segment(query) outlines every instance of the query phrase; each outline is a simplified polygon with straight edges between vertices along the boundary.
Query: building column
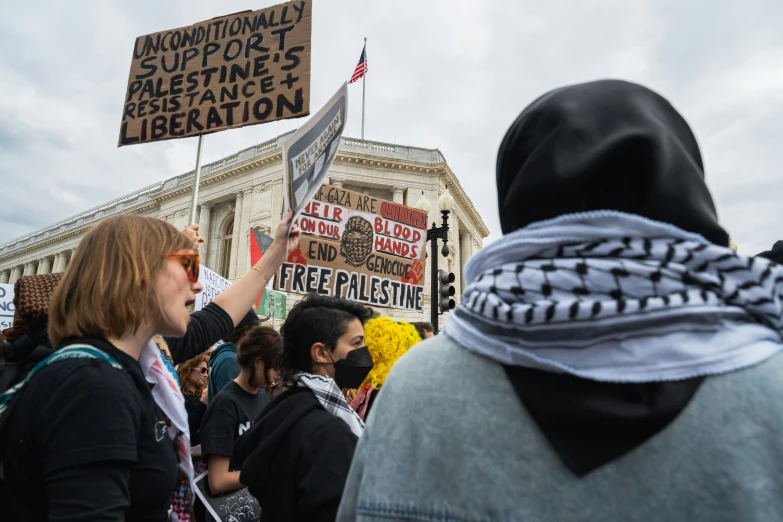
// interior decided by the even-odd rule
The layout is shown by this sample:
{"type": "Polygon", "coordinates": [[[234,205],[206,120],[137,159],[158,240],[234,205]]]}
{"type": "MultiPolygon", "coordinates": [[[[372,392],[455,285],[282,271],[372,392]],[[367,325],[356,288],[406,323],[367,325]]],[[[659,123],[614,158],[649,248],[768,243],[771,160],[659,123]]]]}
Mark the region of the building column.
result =
{"type": "Polygon", "coordinates": [[[26,276],[33,275],[34,271],[34,267],[32,262],[28,263],[26,263],[24,267],[23,276],[26,276]]]}
{"type": "Polygon", "coordinates": [[[392,191],[393,193],[393,202],[399,204],[404,204],[404,193],[405,189],[403,188],[397,187],[393,187],[392,191]]]}
{"type": "Polygon", "coordinates": [[[51,261],[52,261],[50,257],[45,257],[41,262],[42,267],[39,271],[39,273],[46,274],[50,273],[53,271],[51,270],[52,266],[51,261]]]}
{"type": "Polygon", "coordinates": [[[199,249],[201,258],[206,262],[209,245],[209,234],[211,205],[207,203],[203,203],[200,205],[199,226],[199,237],[204,241],[200,245],[199,249]]]}
{"type": "Polygon", "coordinates": [[[236,274],[239,278],[249,270],[248,264],[249,258],[249,242],[251,209],[252,205],[252,189],[246,189],[244,193],[243,203],[240,222],[235,221],[235,230],[239,242],[236,274]],[[239,223],[239,228],[236,227],[239,223]]]}
{"type": "Polygon", "coordinates": [[[53,259],[52,268],[52,273],[57,273],[61,271],[60,268],[60,255],[59,253],[54,255],[53,259]]]}
{"type": "Polygon", "coordinates": [[[68,265],[70,261],[70,255],[71,257],[73,250],[69,250],[62,253],[61,256],[62,271],[64,272],[67,268],[68,265]]]}
{"type": "Polygon", "coordinates": [[[22,267],[20,266],[16,266],[13,270],[10,278],[8,283],[13,284],[21,277],[22,273],[22,267]]]}
{"type": "Polygon", "coordinates": [[[335,178],[330,178],[330,185],[342,188],[343,186],[344,180],[335,178]]]}
{"type": "Polygon", "coordinates": [[[234,225],[232,237],[232,246],[231,257],[229,263],[229,279],[233,279],[236,278],[237,270],[237,260],[239,256],[239,241],[240,231],[242,230],[241,223],[241,216],[243,212],[243,205],[244,195],[242,191],[236,194],[234,218],[234,225]]]}
{"type": "Polygon", "coordinates": [[[9,282],[10,276],[10,269],[9,269],[1,271],[0,274],[0,284],[6,284],[9,282]]]}
{"type": "Polygon", "coordinates": [[[460,234],[460,254],[462,267],[461,272],[462,277],[460,283],[460,294],[465,291],[466,286],[465,269],[465,265],[472,255],[472,240],[470,232],[464,231],[460,234]]]}

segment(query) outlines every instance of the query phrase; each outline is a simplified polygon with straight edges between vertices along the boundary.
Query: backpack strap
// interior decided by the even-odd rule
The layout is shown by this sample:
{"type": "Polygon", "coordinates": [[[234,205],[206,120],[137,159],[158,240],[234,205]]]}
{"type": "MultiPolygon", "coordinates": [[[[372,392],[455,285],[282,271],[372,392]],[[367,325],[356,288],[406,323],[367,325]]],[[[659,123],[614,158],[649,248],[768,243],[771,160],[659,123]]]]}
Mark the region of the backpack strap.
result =
{"type": "Polygon", "coordinates": [[[43,368],[55,362],[71,359],[95,359],[107,361],[113,368],[122,369],[122,366],[112,357],[106,353],[90,345],[84,344],[73,344],[55,351],[50,355],[37,363],[29,373],[18,383],[1,394],[0,395],[0,418],[7,409],[9,405],[18,392],[26,386],[34,375],[43,368]]]}

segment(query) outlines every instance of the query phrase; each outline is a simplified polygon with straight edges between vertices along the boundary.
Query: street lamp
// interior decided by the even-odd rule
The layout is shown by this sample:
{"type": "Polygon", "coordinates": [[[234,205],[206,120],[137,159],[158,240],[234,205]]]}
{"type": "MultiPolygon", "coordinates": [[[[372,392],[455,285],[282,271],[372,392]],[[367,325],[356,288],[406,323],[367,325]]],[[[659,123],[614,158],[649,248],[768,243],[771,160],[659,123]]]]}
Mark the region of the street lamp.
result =
{"type": "MultiPolygon", "coordinates": [[[[444,242],[440,253],[446,258],[450,252],[447,245],[449,228],[448,221],[450,212],[453,209],[454,201],[447,188],[438,199],[438,208],[441,213],[442,225],[438,228],[434,220],[431,228],[427,230],[427,241],[431,242],[431,276],[430,280],[431,286],[431,322],[434,329],[434,333],[438,333],[438,317],[440,294],[438,287],[439,280],[437,256],[438,254],[438,238],[444,242]]],[[[431,209],[431,205],[422,192],[422,198],[415,204],[416,208],[429,214],[431,209]]]]}

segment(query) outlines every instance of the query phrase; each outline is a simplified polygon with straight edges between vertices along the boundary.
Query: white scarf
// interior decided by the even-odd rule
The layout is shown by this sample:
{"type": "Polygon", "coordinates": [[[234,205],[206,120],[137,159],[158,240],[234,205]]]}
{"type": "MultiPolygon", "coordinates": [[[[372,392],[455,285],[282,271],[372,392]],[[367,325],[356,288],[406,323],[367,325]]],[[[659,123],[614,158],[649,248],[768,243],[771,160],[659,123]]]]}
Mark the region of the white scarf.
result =
{"type": "Polygon", "coordinates": [[[448,318],[443,331],[466,348],[505,365],[522,366],[609,382],[647,382],[673,380],[723,373],[754,365],[779,352],[783,347],[783,268],[761,258],[748,258],[674,226],[619,212],[599,211],[564,216],[535,224],[509,234],[480,251],[466,265],[467,284],[460,307],[448,318]]]}
{"type": "Polygon", "coordinates": [[[146,380],[153,385],[152,394],[155,402],[172,424],[169,427],[169,435],[175,444],[178,460],[178,472],[180,480],[172,500],[171,522],[189,522],[193,498],[194,471],[190,453],[190,440],[188,418],[184,403],[184,398],[180,389],[174,370],[163,358],[161,349],[154,339],[145,345],[139,357],[139,363],[146,380]]]}
{"type": "Polygon", "coordinates": [[[294,378],[297,383],[308,388],[316,397],[324,408],[329,412],[343,420],[357,437],[361,437],[364,429],[364,423],[355,411],[349,406],[340,389],[332,378],[308,373],[297,373],[294,378]]]}

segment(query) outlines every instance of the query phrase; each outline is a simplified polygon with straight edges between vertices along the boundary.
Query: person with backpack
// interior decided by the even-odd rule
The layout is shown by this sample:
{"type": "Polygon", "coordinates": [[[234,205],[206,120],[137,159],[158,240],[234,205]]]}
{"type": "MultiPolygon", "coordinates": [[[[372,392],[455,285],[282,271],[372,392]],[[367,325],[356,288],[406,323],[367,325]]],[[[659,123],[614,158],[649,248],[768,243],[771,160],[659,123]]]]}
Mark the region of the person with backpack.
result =
{"type": "MultiPolygon", "coordinates": [[[[166,223],[156,219],[127,215],[104,219],[84,237],[50,302],[48,333],[55,353],[36,364],[26,377],[0,395],[0,420],[3,424],[3,480],[9,499],[0,509],[5,510],[9,520],[28,521],[58,520],[101,521],[107,520],[190,521],[192,502],[192,465],[190,461],[186,417],[178,422],[165,413],[180,395],[175,378],[161,359],[156,334],[173,338],[185,336],[191,318],[186,309],[202,286],[198,283],[199,261],[191,240],[166,223]]],[[[278,228],[276,254],[264,257],[245,278],[255,278],[233,292],[234,296],[261,292],[287,254],[289,213],[278,228]]]]}

